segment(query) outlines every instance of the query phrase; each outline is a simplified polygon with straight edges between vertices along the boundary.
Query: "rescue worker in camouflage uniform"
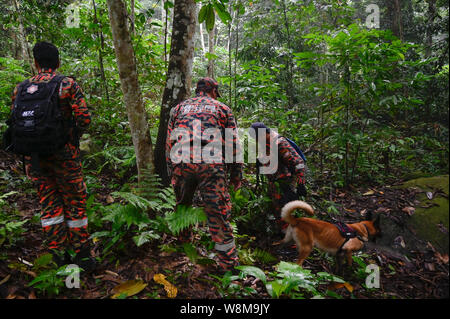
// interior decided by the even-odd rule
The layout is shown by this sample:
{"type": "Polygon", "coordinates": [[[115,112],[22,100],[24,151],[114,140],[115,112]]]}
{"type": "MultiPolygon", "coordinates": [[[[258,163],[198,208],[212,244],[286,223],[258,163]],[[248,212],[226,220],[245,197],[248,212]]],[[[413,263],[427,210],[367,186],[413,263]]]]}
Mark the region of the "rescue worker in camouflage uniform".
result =
{"type": "Polygon", "coordinates": [[[216,99],[220,96],[217,82],[211,78],[203,78],[198,81],[196,89],[196,97],[188,99],[172,108],[169,119],[166,146],[166,153],[169,175],[175,192],[178,205],[191,206],[194,194],[198,190],[203,201],[202,205],[206,214],[210,234],[215,244],[215,250],[217,252],[219,271],[229,271],[238,265],[238,258],[231,226],[229,222],[231,211],[231,202],[228,190],[229,183],[237,190],[241,185],[242,171],[242,163],[237,163],[236,156],[240,146],[237,136],[235,119],[230,108],[216,99]],[[213,142],[210,134],[211,130],[220,133],[220,145],[214,149],[215,160],[211,161],[206,158],[205,148],[213,142]],[[233,160],[226,164],[225,151],[232,150],[233,160]],[[235,130],[231,139],[225,139],[225,129],[235,130]],[[182,150],[181,156],[177,157],[178,151],[182,150]]]}
{"type": "MultiPolygon", "coordinates": [[[[249,132],[251,136],[257,140],[261,147],[266,149],[266,154],[270,154],[271,149],[270,144],[272,139],[276,145],[271,148],[277,151],[277,156],[278,164],[275,172],[265,175],[268,180],[268,196],[272,198],[272,208],[277,222],[284,230],[288,225],[281,220],[281,208],[287,203],[294,200],[298,200],[300,196],[306,196],[305,179],[305,164],[302,158],[286,139],[260,122],[252,123],[251,130],[249,132]],[[264,133],[265,138],[259,138],[260,133],[264,133]]],[[[262,165],[267,167],[272,164],[268,162],[262,165]]]]}
{"type": "MultiPolygon", "coordinates": [[[[41,207],[41,222],[43,231],[45,235],[45,245],[53,255],[53,259],[59,266],[70,263],[68,250],[72,250],[76,255],[72,261],[85,270],[91,270],[95,265],[95,260],[90,255],[88,220],[86,212],[86,202],[87,194],[83,176],[80,157],[79,140],[83,130],[91,123],[91,117],[84,96],[80,87],[72,77],[64,77],[61,82],[59,89],[59,100],[61,109],[66,119],[73,119],[76,124],[69,132],[69,142],[59,151],[47,157],[39,158],[39,170],[33,169],[29,158],[25,157],[26,172],[36,185],[41,207]]],[[[59,51],[53,44],[45,42],[39,42],[33,47],[34,62],[39,73],[27,81],[35,83],[49,82],[56,75],[55,71],[60,66],[59,51]]],[[[18,92],[19,84],[14,91],[12,99],[13,105],[18,92]]]]}

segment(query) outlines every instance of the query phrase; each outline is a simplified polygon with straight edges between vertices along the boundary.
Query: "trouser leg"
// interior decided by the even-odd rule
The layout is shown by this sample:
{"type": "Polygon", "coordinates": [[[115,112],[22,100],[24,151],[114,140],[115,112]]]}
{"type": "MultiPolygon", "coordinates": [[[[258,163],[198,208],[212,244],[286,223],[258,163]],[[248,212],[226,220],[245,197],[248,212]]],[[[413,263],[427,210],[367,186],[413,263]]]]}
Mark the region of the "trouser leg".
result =
{"type": "Polygon", "coordinates": [[[69,247],[77,253],[89,247],[89,242],[88,221],[86,209],[87,191],[83,176],[81,163],[79,159],[75,159],[71,160],[67,160],[57,167],[55,171],[57,183],[64,203],[64,208],[65,220],[68,232],[68,241],[69,247]]]}
{"type": "Polygon", "coordinates": [[[210,235],[215,244],[215,249],[217,254],[219,266],[226,270],[231,269],[238,264],[238,258],[231,226],[229,222],[231,211],[231,201],[228,193],[225,175],[225,171],[223,167],[217,167],[205,164],[189,164],[175,166],[172,173],[172,181],[178,205],[191,205],[196,190],[198,190],[202,198],[202,205],[207,216],[207,221],[210,235]]]}
{"type": "Polygon", "coordinates": [[[33,177],[33,181],[37,184],[37,190],[41,206],[41,223],[45,238],[44,241],[44,245],[51,250],[64,250],[67,236],[66,226],[64,222],[64,205],[61,194],[59,192],[54,178],[46,176],[41,176],[37,177],[33,177]]]}
{"type": "MultiPolygon", "coordinates": [[[[198,184],[196,176],[196,170],[192,167],[188,165],[179,165],[174,167],[172,174],[171,184],[173,186],[176,199],[177,207],[180,205],[191,206],[193,201],[194,195],[197,188],[198,184]]],[[[178,240],[182,242],[189,242],[191,239],[191,231],[189,228],[180,232],[178,236],[178,240]]]]}
{"type": "Polygon", "coordinates": [[[228,191],[225,170],[222,166],[205,166],[200,173],[200,180],[199,189],[203,199],[205,212],[207,216],[209,231],[213,241],[215,242],[215,249],[217,253],[219,266],[225,270],[231,270],[234,266],[238,265],[238,256],[233,235],[233,229],[229,221],[231,214],[231,201],[228,191]]]}
{"type": "Polygon", "coordinates": [[[293,180],[288,179],[286,180],[278,180],[273,182],[269,182],[268,189],[268,194],[272,199],[272,206],[276,220],[276,221],[280,226],[283,230],[287,227],[287,223],[281,220],[281,210],[287,203],[291,201],[298,200],[299,198],[294,188],[293,184],[293,180]]]}

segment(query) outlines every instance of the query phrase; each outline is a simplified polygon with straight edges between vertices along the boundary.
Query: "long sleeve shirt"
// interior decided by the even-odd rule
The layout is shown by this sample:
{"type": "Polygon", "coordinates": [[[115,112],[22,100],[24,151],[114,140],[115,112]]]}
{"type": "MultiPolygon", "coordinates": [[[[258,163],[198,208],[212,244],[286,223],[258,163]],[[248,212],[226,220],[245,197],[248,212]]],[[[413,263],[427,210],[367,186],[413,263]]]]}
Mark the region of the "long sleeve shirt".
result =
{"type": "Polygon", "coordinates": [[[232,179],[240,179],[242,175],[242,163],[236,160],[237,155],[241,151],[240,144],[237,134],[237,127],[235,119],[230,108],[224,104],[206,95],[201,92],[198,96],[188,99],[172,108],[168,125],[166,144],[166,158],[170,177],[172,166],[181,163],[220,165],[226,165],[232,179]],[[176,150],[173,149],[176,144],[176,150]]]}
{"type": "MultiPolygon", "coordinates": [[[[268,179],[273,182],[277,180],[284,179],[294,178],[298,184],[305,184],[305,164],[302,158],[287,140],[287,139],[273,132],[272,131],[273,136],[272,137],[276,143],[277,155],[278,164],[275,173],[267,175],[268,179]]],[[[270,140],[269,135],[267,135],[266,144],[266,154],[269,154],[270,150],[270,140]]],[[[263,165],[269,167],[272,164],[269,162],[263,165]]]]}

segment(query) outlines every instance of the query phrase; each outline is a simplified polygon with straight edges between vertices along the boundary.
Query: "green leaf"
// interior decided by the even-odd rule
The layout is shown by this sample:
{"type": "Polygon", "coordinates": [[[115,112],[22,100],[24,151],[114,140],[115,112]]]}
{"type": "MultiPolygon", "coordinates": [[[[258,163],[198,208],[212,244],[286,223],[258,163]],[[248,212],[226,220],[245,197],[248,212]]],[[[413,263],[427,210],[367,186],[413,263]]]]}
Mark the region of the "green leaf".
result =
{"type": "Polygon", "coordinates": [[[267,292],[274,298],[279,298],[283,292],[285,292],[288,287],[288,285],[284,282],[281,280],[276,280],[268,283],[266,285],[267,292]]]}
{"type": "Polygon", "coordinates": [[[34,260],[34,264],[33,269],[36,270],[42,268],[44,268],[48,266],[52,263],[53,259],[53,258],[52,254],[48,253],[41,256],[34,260]]]}
{"type": "Polygon", "coordinates": [[[207,13],[206,14],[206,18],[205,22],[206,26],[208,32],[212,30],[214,28],[215,20],[215,14],[214,9],[212,5],[208,5],[207,13]]]}
{"type": "Polygon", "coordinates": [[[224,24],[228,24],[228,22],[232,20],[231,16],[222,3],[218,2],[217,2],[213,4],[219,17],[224,24]]]}
{"type": "Polygon", "coordinates": [[[237,266],[236,268],[246,275],[249,275],[259,279],[265,284],[267,283],[267,279],[265,274],[260,268],[253,266],[237,266]]]}
{"type": "Polygon", "coordinates": [[[190,243],[184,243],[183,245],[183,249],[188,258],[195,264],[197,263],[198,257],[198,253],[196,248],[190,243]]]}
{"type": "Polygon", "coordinates": [[[199,23],[203,23],[206,19],[207,14],[209,9],[210,4],[202,6],[202,7],[199,12],[198,17],[198,21],[199,23]]]}
{"type": "Polygon", "coordinates": [[[164,4],[164,8],[166,11],[170,8],[173,8],[174,6],[174,4],[170,1],[165,1],[164,4]]]}
{"type": "Polygon", "coordinates": [[[171,232],[175,235],[178,235],[179,232],[196,224],[206,221],[207,217],[202,208],[196,208],[188,206],[178,205],[175,212],[167,213],[165,219],[171,232]]]}
{"type": "Polygon", "coordinates": [[[133,241],[134,241],[137,247],[139,247],[146,243],[151,241],[153,239],[159,239],[160,237],[161,236],[157,234],[152,231],[145,231],[138,235],[133,237],[133,241]]]}
{"type": "Polygon", "coordinates": [[[3,194],[0,196],[0,199],[5,199],[10,196],[19,193],[15,191],[10,191],[10,192],[3,194]]]}

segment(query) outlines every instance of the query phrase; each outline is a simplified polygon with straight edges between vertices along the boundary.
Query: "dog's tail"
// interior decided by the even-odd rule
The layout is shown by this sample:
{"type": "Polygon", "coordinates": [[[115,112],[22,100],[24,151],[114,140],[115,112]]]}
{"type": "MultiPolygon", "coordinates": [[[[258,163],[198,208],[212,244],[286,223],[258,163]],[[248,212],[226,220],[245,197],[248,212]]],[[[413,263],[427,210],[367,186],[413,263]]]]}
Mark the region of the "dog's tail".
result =
{"type": "Polygon", "coordinates": [[[284,221],[290,224],[294,224],[295,222],[295,217],[292,216],[292,212],[297,209],[300,209],[304,211],[308,214],[310,215],[314,215],[314,211],[312,207],[308,204],[306,202],[299,200],[295,200],[297,201],[291,201],[284,205],[281,211],[281,216],[284,221]]]}

